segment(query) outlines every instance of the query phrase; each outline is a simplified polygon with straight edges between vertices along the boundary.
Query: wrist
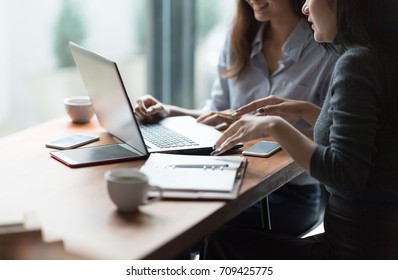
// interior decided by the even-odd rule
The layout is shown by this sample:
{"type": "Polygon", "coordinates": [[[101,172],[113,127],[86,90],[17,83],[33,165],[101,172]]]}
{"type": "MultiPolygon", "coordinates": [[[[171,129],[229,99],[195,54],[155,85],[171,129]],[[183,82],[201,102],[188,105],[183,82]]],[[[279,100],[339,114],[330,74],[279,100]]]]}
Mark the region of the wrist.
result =
{"type": "Polygon", "coordinates": [[[178,107],[171,105],[165,104],[164,107],[165,116],[163,117],[169,117],[181,115],[178,112],[178,107]]]}
{"type": "Polygon", "coordinates": [[[302,119],[304,120],[312,126],[314,126],[317,119],[319,115],[320,111],[320,107],[312,103],[308,102],[303,102],[302,115],[302,119]]]}
{"type": "Polygon", "coordinates": [[[283,122],[285,122],[285,121],[282,117],[276,116],[268,116],[269,119],[267,123],[268,124],[265,131],[266,132],[266,136],[274,137],[278,132],[283,122]]]}

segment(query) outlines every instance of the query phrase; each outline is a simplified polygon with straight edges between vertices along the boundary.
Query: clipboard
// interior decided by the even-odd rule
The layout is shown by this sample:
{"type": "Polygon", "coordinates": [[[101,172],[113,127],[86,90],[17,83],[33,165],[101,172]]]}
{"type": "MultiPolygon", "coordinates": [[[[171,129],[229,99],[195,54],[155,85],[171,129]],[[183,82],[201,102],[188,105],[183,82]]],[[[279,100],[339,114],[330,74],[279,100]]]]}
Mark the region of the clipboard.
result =
{"type": "MultiPolygon", "coordinates": [[[[152,154],[147,163],[140,169],[149,176],[151,185],[159,186],[162,190],[162,199],[185,200],[231,200],[236,198],[239,194],[247,164],[247,160],[243,157],[237,156],[222,156],[218,157],[206,156],[197,156],[156,154],[152,154]],[[197,168],[178,168],[173,169],[173,166],[181,166],[181,162],[185,165],[189,164],[196,165],[201,162],[204,167],[199,166],[197,168]],[[228,167],[222,168],[218,166],[229,165],[228,167]]],[[[149,196],[158,196],[158,192],[149,192],[149,196]]]]}

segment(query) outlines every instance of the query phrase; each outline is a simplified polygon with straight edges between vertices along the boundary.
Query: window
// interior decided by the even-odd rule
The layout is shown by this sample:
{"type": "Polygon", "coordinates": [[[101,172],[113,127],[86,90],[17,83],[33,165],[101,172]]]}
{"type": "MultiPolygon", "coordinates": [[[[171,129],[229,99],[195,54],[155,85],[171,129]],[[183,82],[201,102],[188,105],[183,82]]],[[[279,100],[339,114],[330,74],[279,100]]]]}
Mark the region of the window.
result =
{"type": "Polygon", "coordinates": [[[149,86],[151,94],[164,102],[190,108],[199,107],[202,102],[209,97],[211,86],[217,73],[217,65],[219,52],[221,51],[232,16],[236,0],[220,0],[216,1],[204,0],[151,0],[152,15],[148,18],[152,19],[149,32],[150,40],[150,65],[149,86]]]}
{"type": "Polygon", "coordinates": [[[221,52],[224,45],[227,34],[235,12],[237,0],[219,0],[215,1],[203,0],[196,0],[196,29],[197,31],[195,41],[196,39],[195,58],[194,63],[195,67],[194,72],[194,106],[198,108],[203,105],[204,101],[209,98],[210,91],[214,81],[218,74],[217,71],[217,66],[220,52],[221,52]]]}
{"type": "Polygon", "coordinates": [[[226,31],[236,0],[119,0],[107,1],[85,0],[42,0],[36,1],[14,0],[1,0],[0,5],[0,35],[3,39],[0,45],[0,135],[4,135],[53,118],[65,115],[63,99],[70,96],[87,94],[75,67],[71,64],[66,42],[68,36],[82,45],[114,60],[119,64],[126,87],[132,100],[146,93],[152,93],[165,102],[188,107],[197,107],[208,97],[212,81],[216,72],[216,66],[218,55],[224,41],[226,31]]]}

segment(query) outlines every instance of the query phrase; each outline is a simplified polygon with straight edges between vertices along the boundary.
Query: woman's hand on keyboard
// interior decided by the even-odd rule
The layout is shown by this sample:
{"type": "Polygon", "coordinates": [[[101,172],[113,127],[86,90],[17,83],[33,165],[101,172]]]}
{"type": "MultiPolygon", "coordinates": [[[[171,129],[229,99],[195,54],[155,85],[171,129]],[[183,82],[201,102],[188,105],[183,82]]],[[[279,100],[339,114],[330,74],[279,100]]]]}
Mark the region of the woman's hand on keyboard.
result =
{"type": "Polygon", "coordinates": [[[134,109],[135,114],[139,121],[146,123],[157,122],[164,118],[170,116],[170,110],[168,105],[162,103],[151,95],[145,95],[137,99],[134,109]]]}

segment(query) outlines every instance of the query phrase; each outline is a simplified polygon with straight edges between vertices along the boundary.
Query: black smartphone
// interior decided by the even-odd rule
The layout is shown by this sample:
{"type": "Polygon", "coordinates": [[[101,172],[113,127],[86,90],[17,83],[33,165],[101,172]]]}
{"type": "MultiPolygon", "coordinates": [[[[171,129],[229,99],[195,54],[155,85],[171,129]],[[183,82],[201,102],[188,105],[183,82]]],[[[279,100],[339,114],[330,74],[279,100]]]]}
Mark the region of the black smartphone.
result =
{"type": "Polygon", "coordinates": [[[101,138],[98,136],[91,135],[89,134],[77,133],[62,138],[51,141],[45,144],[46,147],[64,150],[65,149],[70,149],[82,146],[89,143],[99,140],[101,138]]]}
{"type": "Polygon", "coordinates": [[[272,155],[281,149],[281,147],[278,142],[272,141],[261,141],[247,149],[242,152],[243,155],[250,156],[264,157],[268,157],[272,155]]]}

